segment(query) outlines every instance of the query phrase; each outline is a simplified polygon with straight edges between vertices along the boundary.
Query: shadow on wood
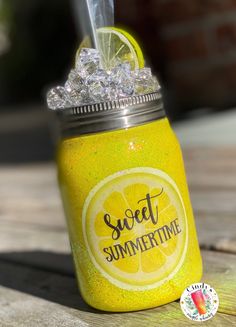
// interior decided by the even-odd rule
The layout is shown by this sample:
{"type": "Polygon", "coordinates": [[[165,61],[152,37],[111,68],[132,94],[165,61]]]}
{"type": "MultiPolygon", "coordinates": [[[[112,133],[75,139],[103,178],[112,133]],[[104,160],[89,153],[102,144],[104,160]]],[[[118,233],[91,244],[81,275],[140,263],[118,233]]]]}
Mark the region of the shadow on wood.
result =
{"type": "Polygon", "coordinates": [[[83,300],[79,292],[73,272],[73,266],[71,256],[66,254],[60,254],[49,252],[33,251],[31,252],[14,252],[0,253],[0,285],[9,288],[51,301],[62,305],[83,311],[96,313],[97,311],[86,304],[83,300]],[[51,263],[50,268],[44,265],[47,261],[51,263]],[[24,257],[24,263],[20,262],[22,257],[24,257]],[[54,262],[55,264],[55,269],[52,268],[54,262]],[[64,267],[59,270],[59,266],[64,267]]]}
{"type": "MultiPolygon", "coordinates": [[[[78,291],[73,272],[73,267],[71,255],[42,251],[24,251],[20,252],[0,252],[0,291],[2,298],[6,297],[6,306],[17,304],[21,315],[26,314],[23,302],[32,303],[32,312],[36,314],[36,318],[42,320],[41,311],[37,317],[37,310],[40,303],[39,299],[50,301],[43,304],[45,313],[45,307],[49,309],[48,316],[52,313],[50,308],[54,304],[59,304],[65,307],[58,306],[56,316],[61,317],[66,312],[74,318],[82,319],[84,326],[117,326],[130,326],[140,327],[144,324],[151,326],[195,326],[182,313],[177,302],[172,303],[155,309],[123,314],[124,313],[111,313],[98,311],[88,306],[83,300],[78,291]],[[29,295],[35,297],[30,300],[29,295]],[[11,293],[10,289],[20,293],[15,292],[11,293]]],[[[213,321],[205,322],[205,326],[232,326],[235,322],[235,304],[234,300],[235,286],[235,257],[231,254],[225,254],[208,251],[204,251],[203,255],[205,270],[203,281],[212,285],[216,290],[219,296],[221,305],[218,313],[213,321]]],[[[35,324],[30,323],[23,326],[34,326],[35,324]]]]}

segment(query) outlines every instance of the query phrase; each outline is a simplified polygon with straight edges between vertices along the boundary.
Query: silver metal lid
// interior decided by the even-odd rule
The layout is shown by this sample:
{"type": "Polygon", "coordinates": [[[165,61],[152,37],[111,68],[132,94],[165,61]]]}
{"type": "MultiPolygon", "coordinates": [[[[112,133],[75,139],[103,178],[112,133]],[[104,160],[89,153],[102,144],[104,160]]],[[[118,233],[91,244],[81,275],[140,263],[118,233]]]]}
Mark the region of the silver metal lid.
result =
{"type": "Polygon", "coordinates": [[[160,92],[143,95],[130,97],[117,100],[93,104],[84,105],[78,107],[68,108],[56,111],[59,118],[60,129],[63,137],[67,137],[85,134],[95,133],[113,130],[128,128],[136,126],[159,119],[165,117],[165,112],[163,108],[162,96],[160,92]]]}

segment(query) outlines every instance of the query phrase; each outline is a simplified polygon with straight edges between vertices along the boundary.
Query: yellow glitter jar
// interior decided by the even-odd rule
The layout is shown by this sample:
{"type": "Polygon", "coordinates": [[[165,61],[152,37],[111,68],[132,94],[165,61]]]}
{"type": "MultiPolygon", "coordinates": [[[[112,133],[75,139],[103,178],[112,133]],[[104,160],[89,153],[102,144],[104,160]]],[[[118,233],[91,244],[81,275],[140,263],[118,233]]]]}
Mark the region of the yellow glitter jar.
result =
{"type": "Polygon", "coordinates": [[[185,288],[191,284],[199,281],[202,274],[202,265],[192,210],[187,186],[180,146],[166,118],[162,103],[161,94],[159,92],[98,104],[71,108],[58,111],[62,134],[62,138],[58,147],[57,158],[59,182],[67,220],[71,245],[80,291],[85,301],[94,308],[107,311],[131,311],[159,306],[178,299],[185,288]]]}

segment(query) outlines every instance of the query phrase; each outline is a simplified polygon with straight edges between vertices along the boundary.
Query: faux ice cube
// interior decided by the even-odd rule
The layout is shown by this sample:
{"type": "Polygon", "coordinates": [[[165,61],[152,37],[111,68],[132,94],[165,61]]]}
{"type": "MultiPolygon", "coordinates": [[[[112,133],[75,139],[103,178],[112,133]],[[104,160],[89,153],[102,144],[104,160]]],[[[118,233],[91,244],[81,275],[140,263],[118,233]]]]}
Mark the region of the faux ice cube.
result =
{"type": "Polygon", "coordinates": [[[146,67],[145,68],[139,69],[138,72],[138,77],[142,79],[143,80],[147,80],[151,78],[152,77],[152,73],[150,68],[146,67]]]}
{"type": "Polygon", "coordinates": [[[88,101],[88,88],[86,84],[86,79],[82,78],[81,74],[80,73],[77,69],[72,69],[68,75],[68,79],[65,84],[65,88],[68,94],[70,99],[73,106],[77,106],[83,103],[87,103],[88,101]]]}
{"type": "Polygon", "coordinates": [[[65,88],[60,86],[59,86],[50,90],[47,95],[47,103],[49,108],[54,110],[57,109],[62,109],[70,105],[70,100],[67,92],[65,88]]]}
{"type": "Polygon", "coordinates": [[[160,84],[157,78],[155,77],[157,76],[153,76],[153,92],[156,92],[160,90],[161,88],[160,84]]]}
{"type": "Polygon", "coordinates": [[[109,84],[109,80],[110,76],[105,70],[98,68],[100,69],[98,69],[86,79],[86,84],[89,85],[93,82],[97,82],[98,81],[104,84],[104,86],[107,86],[109,84]]]}
{"type": "Polygon", "coordinates": [[[77,106],[81,104],[82,103],[86,103],[87,97],[87,88],[83,87],[85,88],[80,90],[79,91],[70,87],[70,84],[67,82],[65,85],[66,90],[67,88],[68,95],[70,99],[71,105],[73,106],[77,106]]]}
{"type": "Polygon", "coordinates": [[[141,94],[145,94],[149,93],[154,92],[154,86],[155,88],[154,81],[152,75],[151,69],[149,68],[142,68],[144,69],[136,70],[134,73],[135,94],[139,95],[141,94]]]}
{"type": "Polygon", "coordinates": [[[106,71],[102,70],[103,69],[98,69],[95,73],[89,76],[86,81],[87,87],[88,85],[89,96],[92,100],[92,102],[98,102],[105,101],[109,100],[109,94],[108,90],[109,86],[109,76],[106,71]]]}
{"type": "Polygon", "coordinates": [[[94,73],[99,69],[100,65],[100,58],[99,51],[98,51],[94,49],[87,48],[83,48],[80,53],[79,56],[76,61],[76,68],[79,72],[81,77],[86,78],[90,76],[90,75],[94,73]]]}
{"type": "Polygon", "coordinates": [[[118,92],[118,96],[122,97],[131,96],[134,92],[134,82],[131,70],[131,67],[129,63],[124,63],[116,66],[111,72],[111,77],[113,82],[116,86],[116,88],[118,92]]]}
{"type": "Polygon", "coordinates": [[[75,68],[70,71],[69,75],[64,87],[56,87],[49,92],[47,97],[48,105],[52,109],[65,108],[69,106],[77,106],[89,103],[95,102],[110,101],[135,95],[140,95],[152,92],[158,91],[160,87],[158,80],[153,76],[150,68],[139,69],[132,71],[129,62],[118,62],[116,66],[109,71],[102,69],[100,63],[100,56],[98,51],[94,49],[82,48],[76,62],[75,68]]]}
{"type": "Polygon", "coordinates": [[[88,62],[92,61],[97,63],[98,65],[100,61],[100,55],[98,50],[91,48],[82,48],[80,51],[78,58],[77,57],[76,68],[78,65],[79,67],[81,63],[82,65],[86,64],[88,62]]]}
{"type": "Polygon", "coordinates": [[[84,80],[80,74],[76,69],[72,69],[69,74],[68,76],[68,80],[65,85],[65,88],[70,91],[70,89],[74,89],[78,91],[79,91],[84,88],[83,87],[85,83],[85,81],[84,80]]]}
{"type": "Polygon", "coordinates": [[[93,101],[94,102],[108,101],[109,99],[109,92],[108,88],[104,87],[103,86],[101,82],[97,82],[95,81],[91,83],[89,89],[90,93],[89,93],[91,98],[93,101]]]}

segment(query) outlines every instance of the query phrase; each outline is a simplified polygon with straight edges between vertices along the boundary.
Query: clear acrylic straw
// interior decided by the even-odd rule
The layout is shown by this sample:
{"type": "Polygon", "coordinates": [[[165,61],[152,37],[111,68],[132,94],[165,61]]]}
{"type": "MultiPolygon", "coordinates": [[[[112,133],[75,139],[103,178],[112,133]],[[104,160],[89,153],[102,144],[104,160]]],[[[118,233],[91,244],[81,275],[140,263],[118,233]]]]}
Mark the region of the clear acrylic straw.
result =
{"type": "Polygon", "coordinates": [[[91,36],[92,46],[99,50],[101,47],[99,40],[97,36],[97,29],[108,26],[114,26],[114,0],[73,0],[73,5],[75,10],[76,20],[78,23],[79,28],[83,36],[87,35],[91,36]]]}

